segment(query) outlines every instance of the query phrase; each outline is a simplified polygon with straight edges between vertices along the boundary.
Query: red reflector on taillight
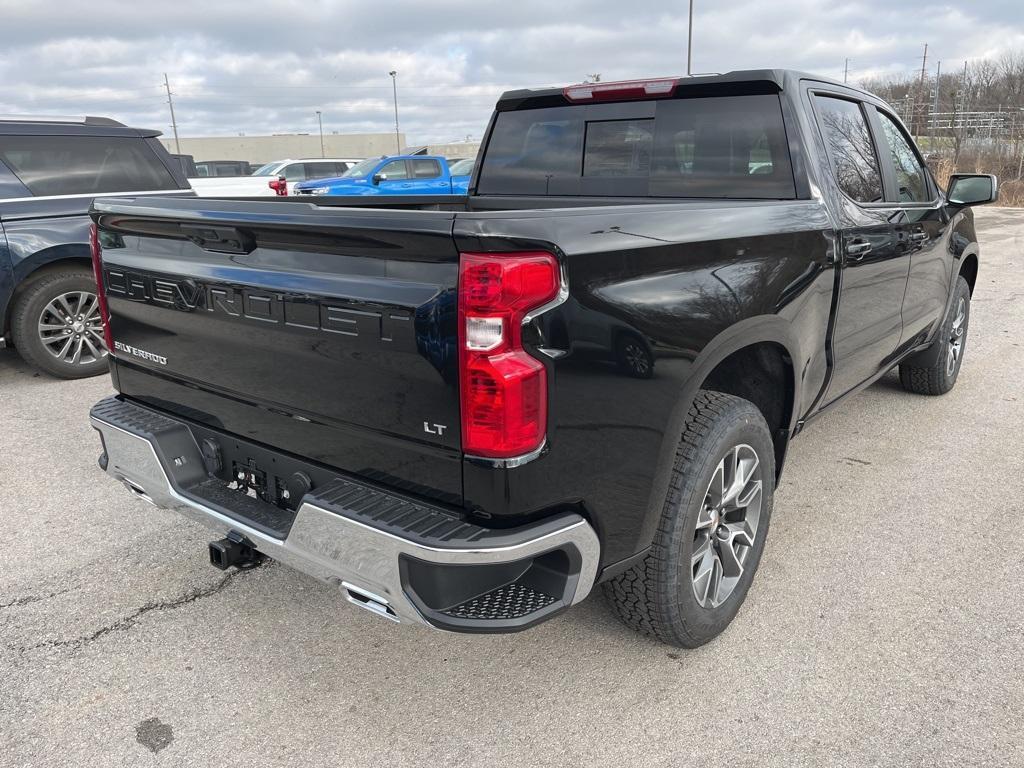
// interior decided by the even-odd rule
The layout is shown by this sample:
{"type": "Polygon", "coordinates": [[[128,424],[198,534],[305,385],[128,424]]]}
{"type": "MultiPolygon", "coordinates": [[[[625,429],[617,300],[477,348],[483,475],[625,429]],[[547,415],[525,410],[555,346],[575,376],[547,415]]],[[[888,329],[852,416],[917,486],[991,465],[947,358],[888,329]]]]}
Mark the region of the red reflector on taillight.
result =
{"type": "Polygon", "coordinates": [[[679,83],[679,78],[660,78],[660,79],[586,83],[569,86],[563,89],[563,94],[566,99],[573,102],[609,100],[622,100],[671,97],[679,83]]]}
{"type": "Polygon", "coordinates": [[[102,267],[102,256],[99,241],[97,224],[93,223],[90,228],[90,247],[93,271],[97,286],[97,298],[101,319],[103,325],[104,339],[108,352],[113,352],[113,343],[110,325],[110,319],[102,267]]]}
{"type": "Polygon", "coordinates": [[[528,453],[542,446],[546,434],[547,402],[546,372],[542,363],[522,348],[522,322],[527,313],[552,301],[559,293],[560,279],[558,262],[552,254],[543,251],[497,254],[461,253],[459,284],[459,336],[463,450],[468,454],[494,458],[510,458],[528,453]]]}

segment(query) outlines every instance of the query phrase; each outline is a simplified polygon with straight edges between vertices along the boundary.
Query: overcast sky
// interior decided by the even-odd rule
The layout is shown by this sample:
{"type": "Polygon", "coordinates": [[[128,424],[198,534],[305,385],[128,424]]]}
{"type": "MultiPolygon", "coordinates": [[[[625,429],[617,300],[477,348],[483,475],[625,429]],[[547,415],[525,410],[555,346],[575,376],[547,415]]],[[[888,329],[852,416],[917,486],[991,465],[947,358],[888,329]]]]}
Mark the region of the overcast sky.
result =
{"type": "MultiPolygon", "coordinates": [[[[0,0],[0,114],[99,114],[171,133],[162,73],[169,74],[181,136],[316,132],[316,110],[322,110],[325,132],[393,131],[391,69],[397,70],[400,123],[411,144],[481,137],[494,99],[505,89],[579,82],[597,72],[606,80],[686,73],[686,2],[514,0],[496,3],[485,0],[363,0],[134,0],[0,0]]],[[[841,78],[845,57],[850,57],[851,78],[920,69],[923,44],[929,42],[929,70],[941,58],[944,71],[962,66],[963,59],[996,56],[1007,49],[1024,49],[1022,0],[964,0],[956,4],[904,1],[832,2],[814,0],[695,0],[694,72],[766,67],[792,67],[841,78]]]]}

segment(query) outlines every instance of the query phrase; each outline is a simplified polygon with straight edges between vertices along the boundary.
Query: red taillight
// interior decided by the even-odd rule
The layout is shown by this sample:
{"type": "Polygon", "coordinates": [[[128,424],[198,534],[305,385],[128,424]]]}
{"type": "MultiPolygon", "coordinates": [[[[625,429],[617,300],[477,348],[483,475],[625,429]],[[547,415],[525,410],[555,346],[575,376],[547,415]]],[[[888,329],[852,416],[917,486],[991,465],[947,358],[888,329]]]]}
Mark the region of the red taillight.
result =
{"type": "Polygon", "coordinates": [[[459,282],[459,329],[463,450],[468,454],[493,458],[510,458],[528,453],[542,446],[545,437],[547,416],[547,391],[545,367],[522,347],[522,322],[527,313],[553,300],[558,294],[560,285],[559,266],[554,256],[545,252],[518,252],[498,254],[461,253],[459,282]]]}
{"type": "Polygon", "coordinates": [[[277,196],[288,196],[287,185],[287,180],[283,177],[280,178],[269,181],[268,184],[269,188],[275,191],[277,196]]]}
{"type": "Polygon", "coordinates": [[[90,247],[93,271],[97,286],[97,297],[101,319],[103,325],[104,339],[108,352],[113,352],[113,343],[110,325],[110,320],[105,287],[102,271],[102,257],[99,242],[97,225],[93,223],[90,228],[90,247]]]}
{"type": "Polygon", "coordinates": [[[661,78],[658,79],[609,82],[586,83],[569,86],[563,89],[563,94],[566,99],[573,102],[589,101],[642,99],[671,97],[679,83],[679,78],[661,78]]]}

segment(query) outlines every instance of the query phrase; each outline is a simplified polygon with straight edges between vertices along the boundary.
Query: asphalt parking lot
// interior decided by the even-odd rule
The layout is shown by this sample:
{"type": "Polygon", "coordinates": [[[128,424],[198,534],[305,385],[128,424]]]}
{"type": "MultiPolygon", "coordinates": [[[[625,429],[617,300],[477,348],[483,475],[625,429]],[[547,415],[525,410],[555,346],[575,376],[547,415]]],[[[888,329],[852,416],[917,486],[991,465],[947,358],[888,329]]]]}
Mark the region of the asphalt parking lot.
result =
{"type": "Polygon", "coordinates": [[[274,564],[227,576],[207,565],[206,530],[133,499],[95,467],[99,444],[86,418],[89,407],[110,391],[108,378],[63,383],[35,374],[9,349],[0,358],[0,766],[441,765],[1024,765],[1024,558],[1021,553],[1024,488],[1020,443],[1024,425],[1024,212],[990,208],[977,212],[983,255],[963,371],[954,392],[937,400],[903,393],[893,374],[815,423],[793,445],[760,571],[739,618],[720,639],[697,651],[679,651],[635,635],[615,621],[598,592],[569,613],[523,635],[457,636],[395,626],[347,605],[334,590],[274,564]]]}

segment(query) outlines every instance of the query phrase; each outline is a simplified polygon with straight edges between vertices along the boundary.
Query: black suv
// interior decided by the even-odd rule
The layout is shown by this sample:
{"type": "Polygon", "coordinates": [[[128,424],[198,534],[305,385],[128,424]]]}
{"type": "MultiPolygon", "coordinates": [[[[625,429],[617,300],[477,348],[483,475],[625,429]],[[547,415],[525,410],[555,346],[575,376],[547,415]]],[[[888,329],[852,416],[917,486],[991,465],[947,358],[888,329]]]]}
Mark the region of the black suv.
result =
{"type": "Polygon", "coordinates": [[[159,131],[132,129],[108,118],[0,118],[0,348],[10,342],[31,365],[61,378],[81,378],[107,371],[106,354],[90,258],[88,210],[93,199],[100,196],[190,193],[187,179],[157,139],[159,131]]]}

